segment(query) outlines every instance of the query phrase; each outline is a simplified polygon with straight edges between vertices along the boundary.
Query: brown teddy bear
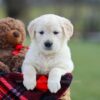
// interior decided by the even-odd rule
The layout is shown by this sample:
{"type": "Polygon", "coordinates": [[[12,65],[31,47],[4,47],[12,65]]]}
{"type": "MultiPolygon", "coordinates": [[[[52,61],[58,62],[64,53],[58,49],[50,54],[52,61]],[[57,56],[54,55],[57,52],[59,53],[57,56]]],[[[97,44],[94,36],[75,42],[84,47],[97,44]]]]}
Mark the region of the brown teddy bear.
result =
{"type": "Polygon", "coordinates": [[[26,35],[25,28],[23,22],[22,22],[19,20],[12,18],[7,17],[7,18],[0,19],[0,70],[4,71],[5,72],[13,72],[18,71],[18,70],[21,66],[24,59],[25,55],[27,51],[27,47],[24,47],[23,45],[24,39],[25,41],[26,35]]]}

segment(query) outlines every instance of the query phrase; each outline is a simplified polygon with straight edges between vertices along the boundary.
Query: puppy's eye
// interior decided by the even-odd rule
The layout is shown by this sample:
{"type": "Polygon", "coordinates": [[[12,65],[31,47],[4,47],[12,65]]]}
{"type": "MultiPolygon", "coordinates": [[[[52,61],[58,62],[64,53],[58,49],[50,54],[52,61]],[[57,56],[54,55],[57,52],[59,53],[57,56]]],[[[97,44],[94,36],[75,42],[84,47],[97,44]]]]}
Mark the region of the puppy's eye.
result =
{"type": "Polygon", "coordinates": [[[44,34],[44,31],[42,31],[38,32],[42,35],[44,34]]]}
{"type": "Polygon", "coordinates": [[[60,33],[56,31],[52,32],[56,35],[60,33]]]}

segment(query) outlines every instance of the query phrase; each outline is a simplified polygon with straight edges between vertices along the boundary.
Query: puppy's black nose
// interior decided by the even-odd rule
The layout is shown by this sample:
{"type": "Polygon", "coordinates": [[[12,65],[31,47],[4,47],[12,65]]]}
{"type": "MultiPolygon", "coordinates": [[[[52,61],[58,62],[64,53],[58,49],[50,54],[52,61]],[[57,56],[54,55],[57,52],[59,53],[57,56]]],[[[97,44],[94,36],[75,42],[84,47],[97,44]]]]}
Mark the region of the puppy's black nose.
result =
{"type": "Polygon", "coordinates": [[[51,49],[53,43],[49,41],[46,41],[44,44],[47,49],[51,49]]]}

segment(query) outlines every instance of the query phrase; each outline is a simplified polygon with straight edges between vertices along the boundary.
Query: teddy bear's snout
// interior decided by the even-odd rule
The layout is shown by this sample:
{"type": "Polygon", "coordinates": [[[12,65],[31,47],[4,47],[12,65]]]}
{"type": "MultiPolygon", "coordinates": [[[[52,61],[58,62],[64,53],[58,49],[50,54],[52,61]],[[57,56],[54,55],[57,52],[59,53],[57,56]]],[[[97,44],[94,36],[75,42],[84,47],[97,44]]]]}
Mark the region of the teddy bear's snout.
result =
{"type": "Polygon", "coordinates": [[[16,31],[17,32],[13,32],[14,37],[17,37],[15,38],[19,37],[20,33],[16,31]]]}

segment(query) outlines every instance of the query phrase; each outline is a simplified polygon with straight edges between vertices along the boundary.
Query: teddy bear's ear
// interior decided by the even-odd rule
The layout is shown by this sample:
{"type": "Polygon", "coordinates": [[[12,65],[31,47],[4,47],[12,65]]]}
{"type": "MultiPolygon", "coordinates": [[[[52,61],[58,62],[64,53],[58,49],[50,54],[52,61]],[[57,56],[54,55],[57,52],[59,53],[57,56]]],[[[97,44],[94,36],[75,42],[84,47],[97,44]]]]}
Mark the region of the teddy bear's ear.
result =
{"type": "Polygon", "coordinates": [[[24,23],[20,20],[16,19],[17,23],[19,23],[20,26],[25,27],[24,23]]]}
{"type": "Polygon", "coordinates": [[[63,31],[68,41],[72,36],[73,34],[73,26],[71,22],[67,19],[66,18],[62,18],[62,25],[63,31]]]}
{"type": "Polygon", "coordinates": [[[27,29],[28,29],[29,35],[31,39],[32,40],[33,40],[35,32],[34,29],[34,23],[35,25],[34,21],[34,20],[30,22],[27,29]]]}
{"type": "Polygon", "coordinates": [[[16,22],[16,27],[18,27],[18,31],[21,33],[22,37],[22,42],[25,41],[26,37],[26,32],[24,22],[20,20],[16,19],[14,19],[15,24],[16,22]],[[15,22],[15,20],[16,20],[16,21],[15,22]]]}

